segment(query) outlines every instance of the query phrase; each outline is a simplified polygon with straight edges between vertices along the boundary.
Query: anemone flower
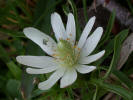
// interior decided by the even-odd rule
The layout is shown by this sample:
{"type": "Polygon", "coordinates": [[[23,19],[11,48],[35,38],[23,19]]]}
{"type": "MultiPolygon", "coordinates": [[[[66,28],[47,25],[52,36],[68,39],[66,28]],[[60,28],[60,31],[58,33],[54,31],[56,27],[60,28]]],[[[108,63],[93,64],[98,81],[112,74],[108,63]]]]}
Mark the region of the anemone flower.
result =
{"type": "Polygon", "coordinates": [[[26,68],[26,72],[30,74],[44,74],[48,73],[53,72],[51,76],[45,81],[44,82],[40,82],[38,86],[40,90],[46,90],[50,88],[60,79],[60,88],[64,88],[72,84],[76,81],[77,77],[77,72],[82,73],[82,74],[89,73],[97,68],[96,67],[96,66],[91,65],[87,65],[97,60],[103,56],[105,52],[105,50],[102,51],[98,53],[91,55],[89,55],[93,52],[97,45],[101,37],[103,32],[103,27],[98,27],[90,36],[89,34],[94,24],[95,20],[95,16],[91,18],[90,19],[86,25],[79,39],[78,43],[76,43],[76,30],[74,17],[72,13],[69,13],[67,22],[66,29],[65,28],[61,18],[59,14],[55,12],[51,16],[51,23],[57,42],[54,40],[49,36],[35,28],[31,27],[25,28],[23,32],[24,32],[25,36],[30,39],[34,42],[41,47],[42,50],[47,53],[48,56],[28,56],[30,55],[24,56],[19,56],[16,58],[19,63],[29,66],[30,67],[26,68]]]}

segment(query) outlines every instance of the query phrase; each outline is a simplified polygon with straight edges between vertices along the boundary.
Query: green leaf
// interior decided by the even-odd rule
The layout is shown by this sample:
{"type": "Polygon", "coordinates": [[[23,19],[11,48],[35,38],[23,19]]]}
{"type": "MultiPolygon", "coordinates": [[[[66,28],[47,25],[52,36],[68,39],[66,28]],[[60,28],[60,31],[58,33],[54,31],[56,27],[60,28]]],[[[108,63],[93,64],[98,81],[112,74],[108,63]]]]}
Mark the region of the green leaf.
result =
{"type": "Polygon", "coordinates": [[[126,0],[129,7],[132,14],[133,16],[133,6],[131,0],[126,0]]]}
{"type": "Polygon", "coordinates": [[[93,96],[93,100],[96,100],[97,99],[98,87],[96,84],[96,90],[93,96]]]}
{"type": "Polygon", "coordinates": [[[115,38],[114,48],[114,52],[112,60],[108,70],[103,78],[104,79],[105,79],[109,76],[112,71],[113,70],[114,70],[118,61],[118,59],[120,55],[120,51],[122,43],[127,36],[128,34],[128,30],[126,30],[128,29],[124,30],[118,34],[115,38]]]}
{"type": "Polygon", "coordinates": [[[16,80],[12,79],[8,80],[6,87],[7,92],[11,95],[9,96],[15,97],[13,98],[20,96],[20,82],[16,80]]]}
{"type": "Polygon", "coordinates": [[[66,16],[67,16],[70,11],[69,6],[67,5],[63,5],[62,8],[66,16]]]}
{"type": "Polygon", "coordinates": [[[14,62],[10,60],[10,58],[7,53],[1,45],[0,46],[0,57],[5,63],[12,74],[16,79],[20,79],[21,75],[21,70],[14,62]]]}
{"type": "MultiPolygon", "coordinates": [[[[115,68],[112,72],[112,73],[122,84],[126,85],[129,90],[132,90],[133,88],[133,83],[128,77],[126,74],[116,69],[115,68]]],[[[107,70],[107,66],[105,67],[102,66],[101,69],[107,70]]]]}
{"type": "Polygon", "coordinates": [[[20,79],[21,77],[21,69],[12,61],[7,62],[6,64],[8,68],[14,76],[16,79],[20,79]]]}
{"type": "Polygon", "coordinates": [[[129,76],[127,76],[122,72],[117,70],[113,70],[113,74],[123,83],[121,84],[125,84],[129,89],[133,89],[133,82],[127,77],[129,76]]]}
{"type": "Polygon", "coordinates": [[[95,84],[107,90],[108,91],[115,93],[121,96],[126,100],[133,100],[133,93],[129,91],[128,91],[124,88],[118,85],[111,84],[103,82],[103,80],[97,79],[93,79],[91,80],[92,84],[95,84]]]}
{"type": "Polygon", "coordinates": [[[88,20],[87,11],[87,7],[86,3],[87,1],[86,0],[82,0],[83,4],[84,15],[86,23],[88,20]]]}
{"type": "Polygon", "coordinates": [[[37,75],[32,75],[28,74],[24,71],[23,70],[22,76],[21,87],[21,91],[23,94],[23,99],[25,99],[30,100],[32,96],[31,97],[32,89],[33,91],[35,84],[34,86],[33,80],[34,82],[34,77],[37,75]]]}

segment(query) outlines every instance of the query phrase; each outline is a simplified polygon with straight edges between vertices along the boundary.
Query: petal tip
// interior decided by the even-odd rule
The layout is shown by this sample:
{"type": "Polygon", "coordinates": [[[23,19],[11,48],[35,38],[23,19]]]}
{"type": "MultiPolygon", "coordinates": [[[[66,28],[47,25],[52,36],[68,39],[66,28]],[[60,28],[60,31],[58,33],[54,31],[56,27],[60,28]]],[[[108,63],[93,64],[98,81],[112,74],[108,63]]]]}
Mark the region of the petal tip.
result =
{"type": "Polygon", "coordinates": [[[42,88],[45,88],[41,86],[43,85],[40,83],[39,82],[38,87],[40,90],[45,90],[42,88]]]}
{"type": "Polygon", "coordinates": [[[30,34],[37,30],[36,28],[32,27],[27,27],[23,29],[24,34],[28,37],[30,36],[30,34]]]}
{"type": "Polygon", "coordinates": [[[39,89],[42,90],[47,90],[51,88],[46,87],[45,84],[41,83],[39,83],[38,86],[39,89]]]}
{"type": "Polygon", "coordinates": [[[74,17],[72,13],[69,13],[68,16],[70,16],[74,17]]]}
{"type": "Polygon", "coordinates": [[[103,27],[99,27],[96,29],[99,33],[103,33],[103,27]]]}
{"type": "Polygon", "coordinates": [[[65,85],[60,84],[60,88],[65,88],[71,85],[73,84],[65,85]]]}
{"type": "Polygon", "coordinates": [[[91,17],[95,19],[96,19],[96,16],[91,17]]]}
{"type": "Polygon", "coordinates": [[[56,12],[54,12],[51,14],[51,18],[58,16],[60,15],[56,12]]]}
{"type": "Polygon", "coordinates": [[[102,51],[104,56],[105,53],[105,50],[102,51]]]}
{"type": "Polygon", "coordinates": [[[26,68],[26,72],[30,74],[31,74],[31,72],[30,68],[26,68]]]}
{"type": "Polygon", "coordinates": [[[103,31],[103,27],[97,27],[102,31],[103,31]]]}
{"type": "Polygon", "coordinates": [[[90,20],[95,21],[96,19],[96,17],[94,16],[90,18],[90,20]]]}
{"type": "Polygon", "coordinates": [[[23,31],[24,33],[32,29],[34,29],[34,27],[27,27],[23,29],[23,31]]]}
{"type": "Polygon", "coordinates": [[[20,63],[22,59],[22,56],[17,56],[16,58],[17,62],[19,62],[20,63]]]}

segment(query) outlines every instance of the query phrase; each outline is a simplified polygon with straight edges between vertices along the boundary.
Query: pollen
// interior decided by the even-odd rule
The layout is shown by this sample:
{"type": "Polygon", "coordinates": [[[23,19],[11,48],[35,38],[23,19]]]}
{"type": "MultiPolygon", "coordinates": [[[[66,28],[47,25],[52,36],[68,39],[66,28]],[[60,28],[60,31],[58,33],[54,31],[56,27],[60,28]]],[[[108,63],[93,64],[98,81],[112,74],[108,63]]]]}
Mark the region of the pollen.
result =
{"type": "Polygon", "coordinates": [[[77,49],[80,51],[80,48],[77,49]]]}
{"type": "Polygon", "coordinates": [[[56,54],[52,54],[53,57],[56,57],[58,55],[56,54]]]}
{"type": "Polygon", "coordinates": [[[77,48],[76,44],[75,46],[74,44],[74,48],[77,48]]]}
{"type": "Polygon", "coordinates": [[[70,35],[71,36],[72,36],[71,32],[70,35]]]}
{"type": "Polygon", "coordinates": [[[70,38],[67,38],[67,40],[70,40],[70,38]]]}

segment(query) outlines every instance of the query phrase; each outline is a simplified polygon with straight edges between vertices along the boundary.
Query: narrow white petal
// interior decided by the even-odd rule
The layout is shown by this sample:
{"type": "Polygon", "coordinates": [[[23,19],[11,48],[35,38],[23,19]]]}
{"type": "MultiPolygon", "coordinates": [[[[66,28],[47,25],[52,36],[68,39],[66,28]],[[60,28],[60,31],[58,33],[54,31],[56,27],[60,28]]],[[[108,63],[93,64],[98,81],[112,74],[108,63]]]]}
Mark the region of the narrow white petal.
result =
{"type": "Polygon", "coordinates": [[[65,67],[61,67],[63,68],[56,69],[58,70],[54,72],[49,78],[49,79],[43,82],[39,83],[38,88],[39,86],[39,89],[43,90],[47,90],[51,88],[63,75],[65,71],[65,67]]]}
{"type": "Polygon", "coordinates": [[[61,18],[59,14],[55,12],[56,13],[51,14],[51,24],[54,32],[57,40],[62,39],[66,39],[66,35],[64,26],[61,18]]]}
{"type": "Polygon", "coordinates": [[[75,69],[73,68],[69,69],[67,69],[62,78],[60,82],[62,82],[60,84],[60,88],[64,88],[70,85],[76,81],[77,77],[77,73],[75,69]]]}
{"type": "Polygon", "coordinates": [[[41,69],[30,68],[26,68],[26,72],[30,74],[42,74],[52,72],[59,68],[59,66],[55,65],[57,66],[52,66],[41,69]]]}
{"type": "Polygon", "coordinates": [[[72,13],[69,13],[68,16],[67,24],[66,28],[66,32],[68,40],[71,41],[69,42],[73,44],[71,45],[74,45],[76,36],[76,32],[75,23],[74,17],[72,13]],[[70,39],[71,40],[69,40],[69,39],[70,39]]]}
{"type": "Polygon", "coordinates": [[[27,27],[29,28],[25,28],[23,31],[26,36],[27,37],[40,46],[47,54],[52,55],[53,54],[55,49],[56,49],[56,42],[49,36],[40,31],[39,30],[32,27],[27,27]]]}
{"type": "Polygon", "coordinates": [[[45,56],[17,56],[16,59],[18,62],[24,65],[25,65],[37,68],[44,68],[53,66],[57,65],[54,58],[53,57],[45,56]]]}
{"type": "Polygon", "coordinates": [[[76,66],[76,68],[78,72],[83,74],[88,73],[89,73],[97,68],[95,67],[97,66],[91,66],[83,65],[80,65],[76,66]]]}
{"type": "Polygon", "coordinates": [[[94,32],[87,40],[84,47],[83,48],[81,52],[81,56],[87,56],[92,53],[92,52],[96,47],[101,37],[103,32],[103,28],[102,27],[98,27],[94,32]]]}
{"type": "Polygon", "coordinates": [[[91,18],[90,19],[86,25],[79,40],[78,44],[78,48],[82,48],[91,30],[94,24],[96,17],[95,16],[91,18]]]}
{"type": "Polygon", "coordinates": [[[105,50],[102,51],[96,54],[89,56],[81,58],[83,57],[81,57],[79,61],[80,64],[88,64],[93,62],[97,60],[103,56],[105,52],[105,50]]]}

